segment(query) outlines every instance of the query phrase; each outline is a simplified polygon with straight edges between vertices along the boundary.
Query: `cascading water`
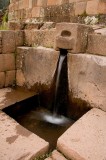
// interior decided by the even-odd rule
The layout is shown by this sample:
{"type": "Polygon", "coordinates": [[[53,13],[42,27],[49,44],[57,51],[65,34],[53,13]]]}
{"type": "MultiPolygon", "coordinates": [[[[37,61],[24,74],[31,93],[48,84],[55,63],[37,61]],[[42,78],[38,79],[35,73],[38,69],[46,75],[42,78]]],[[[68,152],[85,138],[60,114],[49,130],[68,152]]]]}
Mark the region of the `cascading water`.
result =
{"type": "MultiPolygon", "coordinates": [[[[38,99],[39,105],[38,110],[37,110],[32,113],[36,119],[40,120],[41,121],[45,121],[54,124],[63,126],[68,124],[72,123],[72,119],[70,122],[70,119],[67,118],[67,114],[68,98],[68,85],[67,68],[67,50],[63,49],[60,49],[60,54],[57,66],[56,71],[54,78],[53,86],[52,85],[50,89],[51,91],[53,96],[50,96],[50,104],[48,104],[49,108],[50,109],[45,109],[48,107],[42,108],[43,104],[39,102],[42,102],[42,100],[40,101],[39,97],[38,99]],[[40,109],[41,107],[41,111],[40,109]],[[53,88],[53,91],[52,89],[53,88]]],[[[46,98],[45,95],[44,97],[46,98]]]]}
{"type": "Polygon", "coordinates": [[[55,80],[54,84],[55,82],[54,89],[54,96],[52,98],[53,104],[52,102],[51,108],[52,112],[40,112],[40,114],[43,120],[44,120],[51,123],[59,125],[63,125],[70,124],[70,120],[64,116],[68,115],[67,114],[68,95],[68,86],[67,69],[67,50],[63,49],[61,49],[60,52],[59,60],[58,63],[55,76],[55,80]]]}
{"type": "Polygon", "coordinates": [[[62,69],[62,66],[65,59],[67,55],[65,54],[60,54],[59,60],[57,68],[57,71],[55,84],[55,88],[54,101],[53,111],[53,115],[58,115],[58,111],[57,102],[57,96],[59,89],[58,91],[59,87],[60,77],[62,69]]]}

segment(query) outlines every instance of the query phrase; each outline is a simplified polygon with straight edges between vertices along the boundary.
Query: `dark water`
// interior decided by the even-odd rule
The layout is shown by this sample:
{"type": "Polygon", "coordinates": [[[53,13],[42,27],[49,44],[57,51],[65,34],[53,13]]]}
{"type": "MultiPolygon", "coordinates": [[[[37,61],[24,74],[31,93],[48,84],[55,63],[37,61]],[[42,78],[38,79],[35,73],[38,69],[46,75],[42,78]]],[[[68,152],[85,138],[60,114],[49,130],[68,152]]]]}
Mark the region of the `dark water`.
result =
{"type": "MultiPolygon", "coordinates": [[[[36,111],[32,110],[34,111],[31,111],[24,115],[18,116],[16,118],[17,121],[23,126],[32,132],[39,136],[45,140],[49,142],[50,146],[50,150],[54,150],[52,149],[56,148],[57,139],[68,129],[69,125],[62,126],[53,124],[51,123],[46,122],[48,121],[43,121],[42,118],[40,119],[36,117],[36,116],[38,112],[38,110],[36,111]]],[[[72,123],[73,125],[73,120],[72,123]]],[[[45,112],[46,114],[46,111],[45,112]]],[[[70,125],[71,127],[71,124],[70,125]]]]}
{"type": "Polygon", "coordinates": [[[71,122],[63,125],[58,125],[50,123],[49,123],[43,119],[45,118],[42,117],[43,113],[47,115],[48,115],[52,114],[46,109],[39,106],[38,97],[38,95],[34,96],[33,97],[18,103],[14,105],[8,107],[2,110],[6,113],[16,120],[16,121],[24,127],[28,129],[30,131],[34,133],[50,143],[50,150],[56,148],[56,144],[57,140],[69,127],[70,126],[75,122],[73,121],[69,121],[71,122]]]}

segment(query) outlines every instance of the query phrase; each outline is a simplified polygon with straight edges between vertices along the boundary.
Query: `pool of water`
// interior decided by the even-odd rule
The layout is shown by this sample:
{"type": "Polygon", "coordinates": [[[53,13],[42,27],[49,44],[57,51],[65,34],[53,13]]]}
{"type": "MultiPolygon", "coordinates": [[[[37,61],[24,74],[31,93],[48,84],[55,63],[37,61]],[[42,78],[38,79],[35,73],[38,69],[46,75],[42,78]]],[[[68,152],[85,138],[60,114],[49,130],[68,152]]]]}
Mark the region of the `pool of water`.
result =
{"type": "Polygon", "coordinates": [[[3,110],[6,113],[16,120],[16,121],[24,127],[28,129],[30,131],[34,133],[42,138],[48,142],[49,142],[50,146],[50,150],[52,150],[56,148],[57,139],[75,122],[63,116],[55,115],[53,116],[51,112],[46,109],[42,107],[38,106],[38,102],[37,101],[38,97],[36,96],[33,97],[26,100],[16,104],[8,107],[3,110]]]}

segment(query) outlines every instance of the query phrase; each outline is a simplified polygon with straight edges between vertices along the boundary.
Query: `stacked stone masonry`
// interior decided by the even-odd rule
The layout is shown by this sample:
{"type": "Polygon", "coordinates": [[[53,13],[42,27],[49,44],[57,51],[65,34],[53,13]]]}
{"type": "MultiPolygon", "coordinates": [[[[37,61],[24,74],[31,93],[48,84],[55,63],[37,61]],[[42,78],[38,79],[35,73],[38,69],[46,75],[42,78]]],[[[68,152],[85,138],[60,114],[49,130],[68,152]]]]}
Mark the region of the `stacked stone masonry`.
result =
{"type": "Polygon", "coordinates": [[[19,20],[23,21],[30,19],[30,20],[33,19],[37,21],[54,21],[58,22],[63,21],[69,22],[73,22],[77,19],[74,17],[81,15],[81,16],[88,15],[95,15],[106,14],[106,1],[104,0],[12,0],[10,1],[9,10],[9,19],[10,21],[15,20],[19,20]]]}
{"type": "Polygon", "coordinates": [[[16,70],[15,61],[16,55],[15,51],[16,53],[16,46],[24,45],[23,44],[23,32],[21,31],[0,31],[0,88],[11,86],[15,84],[16,70]]]}

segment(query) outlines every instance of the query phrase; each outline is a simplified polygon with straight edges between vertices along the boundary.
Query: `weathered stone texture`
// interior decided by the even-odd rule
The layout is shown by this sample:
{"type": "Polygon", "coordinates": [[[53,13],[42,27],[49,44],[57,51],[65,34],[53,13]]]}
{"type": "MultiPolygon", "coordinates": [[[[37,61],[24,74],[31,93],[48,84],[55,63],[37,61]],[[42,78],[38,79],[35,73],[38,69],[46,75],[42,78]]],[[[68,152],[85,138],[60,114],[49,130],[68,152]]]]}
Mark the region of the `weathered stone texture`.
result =
{"type": "Polygon", "coordinates": [[[69,54],[68,57],[68,71],[69,87],[70,97],[72,92],[74,98],[78,98],[79,99],[84,100],[93,107],[100,108],[105,111],[106,111],[106,74],[103,73],[106,73],[106,57],[100,56],[91,55],[87,54],[69,54]]]}
{"type": "Polygon", "coordinates": [[[1,31],[2,39],[2,53],[4,54],[8,54],[9,53],[10,54],[15,52],[17,46],[19,46],[23,45],[24,34],[23,31],[12,31],[8,30],[10,31],[1,31]]]}
{"type": "Polygon", "coordinates": [[[101,55],[106,56],[106,35],[96,34],[91,34],[89,35],[88,36],[88,41],[87,52],[93,54],[101,55]]]}
{"type": "Polygon", "coordinates": [[[81,2],[75,3],[75,15],[82,15],[86,12],[86,8],[87,2],[85,1],[83,2],[81,2]]]}
{"type": "Polygon", "coordinates": [[[25,88],[20,87],[10,88],[9,87],[7,88],[8,87],[0,89],[0,110],[2,110],[8,107],[9,106],[13,105],[17,103],[32,97],[35,96],[35,95],[36,94],[34,90],[33,92],[28,90],[25,88]]]}
{"type": "Polygon", "coordinates": [[[17,70],[16,73],[16,82],[17,86],[22,86],[22,88],[25,84],[25,78],[23,73],[22,70],[17,70]]]}
{"type": "Polygon", "coordinates": [[[9,31],[10,30],[22,30],[24,28],[24,24],[20,22],[12,21],[8,22],[9,31]]]}
{"type": "Polygon", "coordinates": [[[92,15],[95,14],[93,15],[98,14],[106,14],[106,1],[104,0],[91,0],[93,1],[89,1],[87,2],[87,6],[86,10],[87,14],[90,14],[92,15]]]}
{"type": "Polygon", "coordinates": [[[11,2],[9,6],[9,21],[16,20],[20,20],[25,21],[29,19],[29,17],[31,21],[34,17],[34,19],[40,21],[45,21],[64,22],[75,22],[76,20],[76,15],[79,20],[79,14],[81,18],[83,15],[84,14],[92,15],[92,14],[96,15],[101,14],[106,14],[106,4],[105,0],[25,0],[18,0],[13,2],[11,2]]]}
{"type": "Polygon", "coordinates": [[[48,29],[44,30],[31,30],[30,32],[27,30],[25,30],[25,45],[37,47],[35,46],[43,46],[48,48],[52,48],[54,47],[54,43],[56,35],[56,30],[54,29],[49,29],[51,30],[48,29]]]}
{"type": "Polygon", "coordinates": [[[17,47],[17,51],[16,60],[16,69],[22,69],[23,67],[25,54],[29,53],[29,49],[31,52],[31,48],[29,47],[17,47]]]}
{"type": "MultiPolygon", "coordinates": [[[[51,84],[54,76],[57,64],[59,55],[59,52],[52,49],[48,49],[43,47],[39,47],[37,48],[32,48],[27,50],[27,54],[24,54],[23,60],[20,68],[21,68],[23,74],[25,78],[25,82],[28,88],[33,88],[34,86],[36,91],[37,89],[37,91],[41,89],[41,90],[48,86],[50,87],[51,84]]],[[[20,81],[22,80],[17,80],[20,81]]],[[[23,49],[24,51],[24,48],[23,49]]],[[[21,54],[20,55],[21,57],[21,54]]]]}
{"type": "Polygon", "coordinates": [[[24,31],[15,31],[15,43],[16,47],[19,46],[23,46],[24,44],[24,31]]]}
{"type": "Polygon", "coordinates": [[[14,160],[24,159],[27,160],[32,159],[36,159],[34,158],[40,156],[44,154],[48,151],[48,146],[49,148],[48,142],[47,142],[31,132],[27,130],[16,122],[16,121],[11,118],[4,113],[2,112],[0,112],[0,135],[1,133],[0,142],[0,158],[1,160],[5,160],[9,159],[14,160]]]}
{"type": "Polygon", "coordinates": [[[87,37],[90,32],[92,33],[93,31],[93,29],[88,26],[74,23],[58,23],[56,26],[56,38],[55,47],[56,49],[61,48],[70,49],[71,49],[71,52],[76,53],[86,52],[87,42],[87,37]],[[57,42],[59,41],[59,37],[62,38],[63,38],[63,43],[61,39],[61,43],[57,42]],[[67,43],[68,45],[68,38],[69,40],[69,44],[68,46],[66,44],[66,42],[65,42],[67,39],[67,43]],[[72,39],[72,43],[71,48],[70,47],[70,43],[72,39]],[[70,35],[68,34],[69,35],[66,34],[67,32],[71,34],[70,35]],[[64,35],[62,35],[63,33],[64,31],[64,35]],[[59,47],[58,45],[59,43],[59,47]],[[68,47],[66,48],[66,47],[66,46],[68,47]]]}
{"type": "Polygon", "coordinates": [[[5,72],[0,72],[0,88],[3,88],[5,85],[5,72]]]}
{"type": "Polygon", "coordinates": [[[15,55],[13,54],[0,54],[0,69],[1,73],[3,71],[15,70],[15,55]]]}
{"type": "Polygon", "coordinates": [[[44,7],[44,21],[48,21],[59,22],[73,22],[74,14],[74,4],[70,4],[66,3],[62,5],[56,5],[52,6],[54,5],[50,6],[44,7]]]}
{"type": "Polygon", "coordinates": [[[11,86],[15,85],[15,77],[16,79],[15,75],[15,73],[16,75],[15,70],[11,71],[6,71],[6,73],[4,74],[6,74],[5,87],[11,86]]]}
{"type": "Polygon", "coordinates": [[[14,53],[15,51],[15,36],[14,31],[2,31],[2,53],[6,53],[4,54],[10,53],[14,53]]]}
{"type": "Polygon", "coordinates": [[[93,109],[87,113],[67,130],[58,140],[57,145],[58,150],[59,150],[67,157],[72,160],[105,160],[106,158],[106,136],[106,112],[102,111],[98,109],[93,109]]]}
{"type": "Polygon", "coordinates": [[[54,150],[51,155],[52,158],[56,160],[67,160],[63,155],[56,150],[54,150]]]}
{"type": "Polygon", "coordinates": [[[25,23],[25,29],[31,30],[34,29],[40,29],[43,24],[42,22],[37,22],[31,23],[33,22],[27,22],[29,23],[25,23]]]}

